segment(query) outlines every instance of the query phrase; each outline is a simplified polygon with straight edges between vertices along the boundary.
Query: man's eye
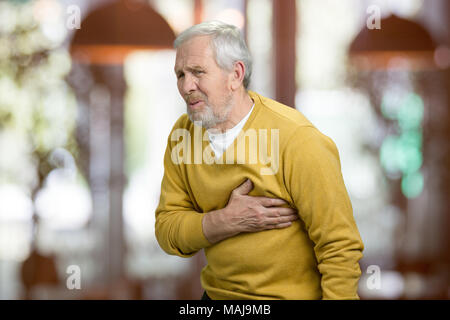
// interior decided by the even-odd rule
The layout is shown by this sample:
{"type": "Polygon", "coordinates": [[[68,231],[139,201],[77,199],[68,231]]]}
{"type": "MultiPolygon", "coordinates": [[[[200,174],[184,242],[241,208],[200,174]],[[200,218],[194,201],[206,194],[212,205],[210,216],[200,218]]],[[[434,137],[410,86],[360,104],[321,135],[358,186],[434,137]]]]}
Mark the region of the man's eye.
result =
{"type": "Polygon", "coordinates": [[[178,74],[177,77],[177,79],[179,79],[183,77],[185,75],[183,74],[178,74]]]}
{"type": "Polygon", "coordinates": [[[195,69],[194,74],[198,75],[204,73],[204,72],[200,70],[196,70],[195,69]]]}

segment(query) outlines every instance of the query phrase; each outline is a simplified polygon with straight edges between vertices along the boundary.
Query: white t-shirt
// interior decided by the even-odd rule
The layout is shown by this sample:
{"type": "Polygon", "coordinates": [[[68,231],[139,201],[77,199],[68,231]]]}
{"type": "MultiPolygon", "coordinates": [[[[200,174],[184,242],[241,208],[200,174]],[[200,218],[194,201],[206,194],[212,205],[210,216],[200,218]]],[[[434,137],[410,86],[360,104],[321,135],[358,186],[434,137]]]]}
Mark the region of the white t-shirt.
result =
{"type": "Polygon", "coordinates": [[[215,134],[208,131],[209,140],[211,145],[211,147],[214,152],[216,159],[222,156],[223,152],[231,145],[238,135],[240,131],[241,131],[253,110],[254,104],[246,116],[237,124],[233,128],[229,129],[224,133],[215,134]]]}

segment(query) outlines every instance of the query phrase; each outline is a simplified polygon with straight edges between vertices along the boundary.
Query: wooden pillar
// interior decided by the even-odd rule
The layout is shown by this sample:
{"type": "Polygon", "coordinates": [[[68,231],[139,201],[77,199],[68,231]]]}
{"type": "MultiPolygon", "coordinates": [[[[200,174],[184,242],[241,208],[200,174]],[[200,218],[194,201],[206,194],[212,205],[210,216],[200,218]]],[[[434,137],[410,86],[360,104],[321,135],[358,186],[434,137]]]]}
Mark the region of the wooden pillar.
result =
{"type": "MultiPolygon", "coordinates": [[[[447,198],[450,191],[450,151],[448,147],[447,148],[445,165],[444,174],[443,185],[442,187],[444,195],[444,199],[447,198]]],[[[445,40],[446,39],[444,44],[448,47],[450,47],[450,4],[448,1],[444,1],[444,12],[446,12],[445,20],[447,27],[445,28],[446,32],[445,40]]],[[[444,203],[445,209],[443,213],[445,217],[445,222],[443,230],[445,234],[444,240],[446,244],[450,243],[450,233],[447,231],[450,230],[450,207],[444,203]]],[[[448,89],[446,90],[447,94],[446,98],[447,102],[447,124],[450,120],[450,69],[448,66],[446,70],[446,85],[448,89]]],[[[444,248],[446,248],[446,254],[444,254],[445,264],[444,270],[446,267],[448,271],[450,267],[450,246],[444,244],[444,248]]],[[[446,138],[442,139],[447,142],[450,137],[450,130],[449,126],[446,126],[446,138]]],[[[447,290],[447,296],[441,297],[444,299],[450,299],[450,290],[447,290]]],[[[450,284],[450,279],[447,278],[447,289],[450,284]]]]}
{"type": "Polygon", "coordinates": [[[110,280],[114,280],[121,279],[124,275],[125,247],[123,220],[123,196],[125,183],[124,164],[124,99],[126,91],[126,85],[123,68],[123,64],[116,66],[109,66],[104,72],[110,81],[105,81],[110,91],[110,141],[109,160],[110,164],[109,179],[109,224],[108,241],[109,272],[110,280]]]}
{"type": "Polygon", "coordinates": [[[296,4],[296,0],[285,0],[281,1],[273,0],[272,4],[273,8],[273,37],[274,53],[275,97],[276,100],[291,107],[295,107],[296,83],[296,4]]]}
{"type": "MultiPolygon", "coordinates": [[[[90,132],[89,137],[89,183],[91,187],[95,215],[91,224],[92,228],[101,235],[98,253],[101,265],[97,279],[102,284],[114,283],[124,275],[124,244],[122,210],[122,197],[124,185],[124,149],[123,122],[124,107],[123,103],[126,87],[123,72],[123,65],[90,65],[89,69],[93,77],[93,89],[88,93],[89,119],[90,132]]],[[[85,100],[81,97],[80,101],[85,100]]]]}
{"type": "MultiPolygon", "coordinates": [[[[81,28],[75,33],[71,41],[70,49],[73,59],[73,85],[81,111],[79,125],[86,130],[82,130],[80,148],[86,156],[81,163],[86,171],[92,194],[93,216],[89,225],[98,238],[94,259],[97,273],[95,279],[97,285],[110,288],[126,278],[124,263],[126,257],[123,218],[123,193],[125,184],[124,165],[124,99],[127,87],[124,76],[124,61],[129,53],[139,50],[171,49],[176,36],[163,17],[143,1],[131,0],[120,0],[110,2],[88,13],[82,22],[81,28]],[[84,70],[81,76],[76,76],[76,69],[84,70]]],[[[117,290],[110,290],[108,296],[117,296],[117,290]]],[[[201,1],[196,1],[197,7],[201,9],[201,1]]]]}
{"type": "Polygon", "coordinates": [[[202,22],[203,16],[203,0],[194,0],[194,24],[198,24],[202,22]]]}

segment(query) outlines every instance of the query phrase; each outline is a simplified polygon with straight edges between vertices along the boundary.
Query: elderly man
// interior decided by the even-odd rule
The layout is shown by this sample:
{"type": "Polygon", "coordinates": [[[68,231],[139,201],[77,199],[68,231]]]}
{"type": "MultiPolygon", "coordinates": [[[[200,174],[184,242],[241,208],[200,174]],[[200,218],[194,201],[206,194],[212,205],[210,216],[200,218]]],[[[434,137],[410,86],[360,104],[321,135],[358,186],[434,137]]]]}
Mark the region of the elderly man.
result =
{"type": "Polygon", "coordinates": [[[361,273],[358,261],[362,256],[363,245],[353,217],[351,204],[343,182],[338,151],[332,140],[320,132],[298,111],[248,90],[251,73],[251,56],[238,28],[215,21],[193,26],[179,35],[174,44],[177,51],[174,71],[178,80],[178,89],[187,106],[187,112],[177,120],[169,137],[164,160],[165,171],[161,187],[160,203],[156,211],[155,231],[158,242],[167,253],[188,258],[203,248],[208,262],[201,274],[201,282],[205,292],[204,297],[214,299],[358,299],[357,284],[361,273]]]}

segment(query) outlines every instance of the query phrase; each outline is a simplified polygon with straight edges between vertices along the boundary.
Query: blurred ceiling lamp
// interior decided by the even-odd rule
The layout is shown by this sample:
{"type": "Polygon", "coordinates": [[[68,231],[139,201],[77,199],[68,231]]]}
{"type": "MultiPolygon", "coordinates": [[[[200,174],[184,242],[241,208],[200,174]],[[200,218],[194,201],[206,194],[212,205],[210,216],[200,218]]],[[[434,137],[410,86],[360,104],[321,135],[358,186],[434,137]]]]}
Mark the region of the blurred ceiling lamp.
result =
{"type": "Polygon", "coordinates": [[[437,68],[434,58],[436,47],[429,33],[420,25],[412,21],[392,15],[380,21],[381,29],[370,29],[365,26],[363,28],[352,42],[349,50],[351,63],[359,69],[368,71],[373,70],[401,69],[404,68],[412,71],[417,70],[428,70],[437,68]]]}
{"type": "Polygon", "coordinates": [[[145,2],[137,0],[120,0],[101,7],[93,11],[82,21],[80,29],[75,34],[71,46],[71,53],[74,60],[81,63],[102,64],[122,64],[126,55],[135,50],[162,49],[172,48],[175,35],[173,31],[164,19],[145,2]]]}

